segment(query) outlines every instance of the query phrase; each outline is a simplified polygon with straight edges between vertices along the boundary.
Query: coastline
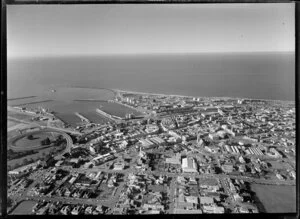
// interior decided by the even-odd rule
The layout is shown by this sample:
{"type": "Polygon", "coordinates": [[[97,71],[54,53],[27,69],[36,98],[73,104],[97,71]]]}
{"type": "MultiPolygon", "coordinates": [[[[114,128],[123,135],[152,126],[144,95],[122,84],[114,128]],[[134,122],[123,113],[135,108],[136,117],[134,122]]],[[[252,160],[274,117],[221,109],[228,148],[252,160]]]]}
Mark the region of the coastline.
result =
{"type": "MultiPolygon", "coordinates": [[[[250,98],[246,97],[238,97],[218,96],[196,96],[177,94],[168,94],[149,92],[144,92],[128,90],[124,90],[115,88],[105,88],[101,87],[101,88],[93,86],[91,87],[72,85],[67,85],[58,85],[54,87],[58,88],[61,87],[70,88],[89,89],[100,90],[104,90],[108,91],[113,92],[115,96],[119,93],[128,93],[146,95],[162,96],[167,97],[174,97],[189,98],[193,98],[216,99],[224,99],[222,100],[230,99],[239,100],[237,99],[249,100],[253,100],[273,102],[296,103],[294,102],[297,100],[291,100],[271,99],[250,98]]],[[[73,101],[82,101],[101,102],[106,102],[109,100],[89,99],[77,99],[73,101]]],[[[27,97],[18,97],[10,99],[6,99],[8,101],[31,98],[37,96],[31,96],[27,97]]],[[[42,102],[44,101],[37,101],[37,103],[42,102]]],[[[53,101],[51,100],[45,100],[48,101],[53,101]]],[[[34,103],[36,102],[31,102],[34,103]]],[[[20,104],[23,105],[25,104],[20,104]]]]}
{"type": "Polygon", "coordinates": [[[146,93],[147,92],[129,91],[129,90],[111,89],[117,92],[124,93],[141,94],[146,95],[163,96],[177,97],[196,98],[214,99],[233,99],[254,100],[267,101],[272,102],[270,101],[281,102],[288,102],[295,103],[295,100],[284,100],[266,99],[249,98],[239,97],[217,97],[199,96],[189,96],[185,95],[169,94],[154,93],[150,92],[146,93]]]}

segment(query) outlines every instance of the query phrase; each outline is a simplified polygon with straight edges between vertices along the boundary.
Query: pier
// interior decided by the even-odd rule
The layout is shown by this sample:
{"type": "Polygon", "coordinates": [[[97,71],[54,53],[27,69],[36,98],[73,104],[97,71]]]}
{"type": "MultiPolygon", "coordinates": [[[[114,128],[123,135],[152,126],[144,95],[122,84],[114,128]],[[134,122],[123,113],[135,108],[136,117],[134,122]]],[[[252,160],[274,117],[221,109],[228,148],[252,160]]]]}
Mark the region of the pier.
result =
{"type": "Polygon", "coordinates": [[[48,100],[44,100],[31,102],[25,103],[24,104],[20,104],[12,105],[13,107],[16,106],[20,106],[33,104],[44,103],[54,101],[49,99],[48,100]]]}
{"type": "Polygon", "coordinates": [[[25,99],[34,98],[38,96],[26,96],[28,97],[23,97],[13,98],[7,99],[8,101],[19,100],[25,99]]]}
{"type": "Polygon", "coordinates": [[[107,100],[103,100],[93,99],[77,99],[72,101],[78,101],[85,102],[83,101],[90,102],[109,102],[107,100]]]}
{"type": "Polygon", "coordinates": [[[91,123],[90,120],[85,117],[79,113],[77,112],[75,112],[75,115],[79,117],[82,121],[89,123],[91,123]]]}
{"type": "Polygon", "coordinates": [[[96,112],[99,113],[101,115],[106,117],[114,121],[115,122],[117,122],[118,119],[122,119],[122,118],[114,116],[111,115],[103,111],[98,108],[97,107],[96,112]]]}

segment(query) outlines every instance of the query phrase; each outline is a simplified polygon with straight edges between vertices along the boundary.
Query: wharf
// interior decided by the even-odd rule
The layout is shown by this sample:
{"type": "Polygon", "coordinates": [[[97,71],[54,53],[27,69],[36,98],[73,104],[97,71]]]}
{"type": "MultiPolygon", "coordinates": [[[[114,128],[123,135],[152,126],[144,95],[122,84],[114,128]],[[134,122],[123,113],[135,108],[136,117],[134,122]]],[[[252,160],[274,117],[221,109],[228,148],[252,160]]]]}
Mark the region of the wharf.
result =
{"type": "Polygon", "coordinates": [[[89,123],[91,123],[90,120],[85,117],[79,113],[77,112],[75,112],[75,115],[79,117],[82,121],[89,123]]]}
{"type": "Polygon", "coordinates": [[[7,99],[8,101],[19,100],[25,99],[34,98],[38,96],[29,96],[25,97],[13,98],[7,99]]]}
{"type": "MultiPolygon", "coordinates": [[[[118,117],[115,116],[113,116],[103,111],[98,108],[96,110],[97,113],[101,114],[101,115],[106,117],[116,122],[118,117]]],[[[122,118],[119,117],[121,120],[122,118]]]]}

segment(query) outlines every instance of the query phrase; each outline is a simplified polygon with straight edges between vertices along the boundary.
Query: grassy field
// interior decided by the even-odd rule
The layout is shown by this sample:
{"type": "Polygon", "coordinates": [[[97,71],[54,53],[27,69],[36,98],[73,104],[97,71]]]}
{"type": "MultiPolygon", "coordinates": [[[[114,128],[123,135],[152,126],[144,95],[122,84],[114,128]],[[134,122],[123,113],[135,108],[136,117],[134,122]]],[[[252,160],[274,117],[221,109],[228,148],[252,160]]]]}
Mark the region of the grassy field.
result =
{"type": "Polygon", "coordinates": [[[32,214],[32,209],[36,203],[35,201],[24,201],[22,202],[21,202],[11,214],[14,215],[28,215],[32,214]]]}
{"type": "MultiPolygon", "coordinates": [[[[11,144],[18,147],[26,149],[29,151],[32,146],[41,146],[41,141],[48,137],[52,142],[52,140],[57,138],[60,134],[55,132],[41,132],[33,134],[33,139],[31,140],[26,137],[28,136],[25,136],[19,139],[12,140],[12,142],[8,145],[8,149],[11,149],[10,144],[11,144]]],[[[10,169],[22,165],[25,161],[38,160],[44,158],[50,153],[56,149],[58,149],[62,147],[57,148],[53,145],[49,145],[49,147],[37,149],[37,153],[29,154],[22,154],[18,157],[17,157],[12,154],[12,155],[10,159],[7,164],[10,169]]],[[[12,130],[9,135],[13,135],[17,136],[19,135],[15,130],[14,134],[12,130]]],[[[19,152],[14,152],[17,153],[19,152]]]]}
{"type": "Polygon", "coordinates": [[[251,186],[252,190],[256,193],[256,195],[262,203],[268,214],[269,213],[291,213],[296,212],[296,187],[294,186],[283,186],[252,184],[251,186]]]}
{"type": "Polygon", "coordinates": [[[33,135],[33,139],[31,140],[28,139],[27,136],[26,136],[22,138],[17,140],[14,144],[19,147],[28,147],[37,146],[41,145],[41,141],[47,138],[52,139],[55,134],[51,135],[53,134],[50,132],[40,132],[42,133],[35,134],[33,135]]]}

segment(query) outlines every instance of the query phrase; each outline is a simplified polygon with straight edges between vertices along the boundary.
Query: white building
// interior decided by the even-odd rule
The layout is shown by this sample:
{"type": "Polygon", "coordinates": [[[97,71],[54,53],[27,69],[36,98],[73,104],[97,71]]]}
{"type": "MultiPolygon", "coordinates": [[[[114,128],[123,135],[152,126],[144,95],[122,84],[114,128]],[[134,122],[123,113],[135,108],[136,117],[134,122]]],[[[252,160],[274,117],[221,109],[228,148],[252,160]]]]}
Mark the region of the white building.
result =
{"type": "Polygon", "coordinates": [[[224,212],[224,207],[220,207],[213,205],[215,206],[203,206],[203,212],[208,213],[212,213],[223,214],[224,212]]]}
{"type": "Polygon", "coordinates": [[[239,158],[239,162],[244,163],[245,163],[245,161],[243,157],[241,155],[239,158]]]}
{"type": "Polygon", "coordinates": [[[194,158],[188,157],[190,158],[183,158],[182,161],[182,168],[183,172],[198,172],[197,169],[197,164],[194,158]]]}
{"type": "Polygon", "coordinates": [[[114,170],[123,170],[125,166],[125,163],[123,162],[117,162],[119,163],[115,163],[114,166],[114,170]]]}
{"type": "Polygon", "coordinates": [[[89,149],[92,155],[93,153],[93,155],[96,154],[96,152],[94,148],[95,147],[90,146],[89,149]]]}
{"type": "Polygon", "coordinates": [[[145,131],[148,133],[157,133],[155,132],[159,131],[159,127],[156,125],[148,124],[150,125],[146,125],[146,127],[145,131]]]}

